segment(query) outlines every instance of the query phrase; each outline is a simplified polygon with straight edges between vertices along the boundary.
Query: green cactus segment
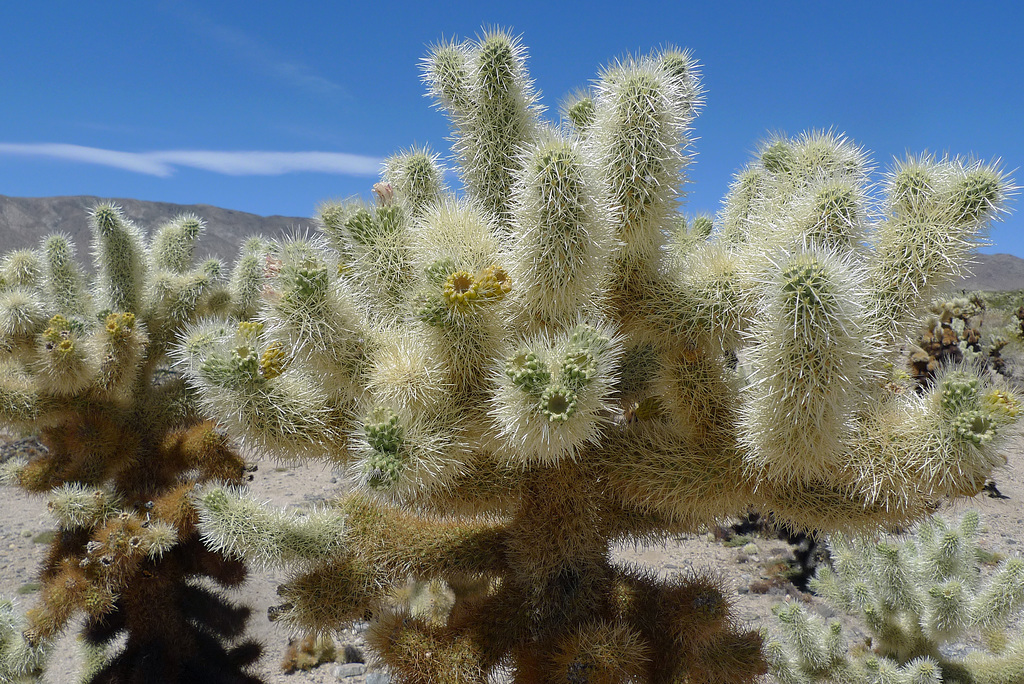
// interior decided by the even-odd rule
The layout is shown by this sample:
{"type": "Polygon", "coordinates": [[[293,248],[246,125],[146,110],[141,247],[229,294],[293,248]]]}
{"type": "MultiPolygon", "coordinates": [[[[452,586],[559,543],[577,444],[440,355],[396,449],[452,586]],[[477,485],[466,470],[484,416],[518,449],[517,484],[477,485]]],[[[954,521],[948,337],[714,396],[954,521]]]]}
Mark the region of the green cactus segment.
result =
{"type": "Polygon", "coordinates": [[[505,372],[514,385],[529,393],[538,394],[544,391],[551,378],[550,373],[534,352],[528,349],[521,349],[506,361],[505,372]]]}
{"type": "Polygon", "coordinates": [[[882,322],[894,339],[900,337],[913,317],[914,303],[934,296],[939,289],[954,282],[965,272],[962,264],[972,249],[984,243],[986,223],[1005,211],[1006,198],[1014,187],[996,166],[967,163],[960,159],[910,158],[899,164],[891,174],[887,185],[889,210],[893,216],[878,226],[874,236],[875,250],[872,267],[877,309],[883,317],[882,322]]]}
{"type": "Polygon", "coordinates": [[[560,366],[560,376],[566,386],[576,389],[582,389],[594,378],[596,371],[596,361],[593,354],[587,349],[570,352],[563,360],[560,366]]]}
{"type": "Polygon", "coordinates": [[[795,154],[789,142],[783,140],[779,140],[768,147],[762,152],[760,160],[763,167],[768,171],[774,174],[783,174],[792,172],[794,170],[796,161],[795,154]]]}
{"type": "Polygon", "coordinates": [[[345,221],[345,227],[352,240],[358,244],[365,245],[371,241],[371,237],[375,231],[375,223],[373,215],[367,210],[361,208],[345,221]]]}
{"type": "Polygon", "coordinates": [[[540,411],[550,422],[554,423],[568,421],[576,411],[577,403],[577,393],[566,386],[556,384],[546,387],[541,394],[539,403],[540,411]]]}
{"type": "Polygon", "coordinates": [[[794,329],[804,328],[827,317],[829,313],[836,305],[834,288],[825,269],[814,259],[792,264],[781,273],[784,315],[787,323],[792,322],[794,329]]]}
{"type": "Polygon", "coordinates": [[[821,245],[832,248],[839,246],[853,247],[862,237],[860,228],[861,220],[860,212],[863,204],[858,196],[856,187],[851,183],[840,180],[825,184],[814,197],[811,212],[811,225],[807,232],[808,238],[821,245]]]}
{"type": "Polygon", "coordinates": [[[389,411],[379,411],[372,417],[365,418],[364,427],[367,441],[372,449],[380,453],[398,454],[402,444],[404,431],[399,421],[399,417],[389,411]]]}
{"type": "Polygon", "coordinates": [[[968,411],[957,416],[953,425],[956,432],[961,438],[969,441],[979,446],[991,442],[996,433],[996,427],[987,412],[979,411],[968,411]]]}
{"type": "Polygon", "coordinates": [[[697,72],[698,64],[690,51],[669,47],[660,52],[660,60],[665,71],[672,76],[692,88],[697,88],[697,72]]]}
{"type": "Polygon", "coordinates": [[[364,467],[367,483],[372,490],[388,490],[398,483],[404,470],[404,460],[400,454],[403,444],[405,431],[397,415],[387,410],[377,410],[372,417],[367,417],[364,421],[365,438],[372,451],[366,459],[364,467]]]}
{"type": "Polygon", "coordinates": [[[902,214],[914,215],[921,211],[926,202],[930,201],[936,189],[938,180],[935,175],[934,171],[929,165],[912,161],[903,165],[893,176],[889,192],[890,201],[894,210],[902,214]]]}
{"type": "Polygon", "coordinates": [[[457,271],[454,260],[450,258],[443,258],[430,263],[425,269],[425,275],[427,280],[430,284],[443,286],[448,279],[450,275],[457,271]]]}
{"type": "Polygon", "coordinates": [[[24,619],[17,613],[14,605],[11,601],[3,600],[0,604],[0,681],[9,682],[26,682],[39,681],[55,644],[53,640],[47,639],[32,643],[26,637],[27,626],[24,619]]]}
{"type": "Polygon", "coordinates": [[[429,205],[440,200],[445,193],[446,189],[443,179],[443,169],[438,163],[438,157],[427,148],[414,148],[413,150],[395,155],[385,160],[383,176],[385,182],[391,185],[399,198],[410,206],[411,212],[414,216],[420,216],[429,205]]]}
{"type": "Polygon", "coordinates": [[[623,236],[628,238],[636,230],[660,217],[657,208],[668,204],[675,193],[671,189],[681,160],[678,156],[670,104],[665,91],[666,86],[658,71],[639,67],[634,70],[626,70],[607,75],[606,80],[610,82],[607,114],[599,107],[597,125],[610,127],[607,133],[610,137],[609,161],[615,164],[609,176],[612,188],[612,198],[620,213],[623,236]]]}
{"type": "Polygon", "coordinates": [[[93,231],[93,250],[102,293],[102,305],[111,310],[139,313],[142,305],[145,278],[147,270],[143,237],[138,228],[124,217],[120,209],[112,205],[102,205],[95,208],[91,216],[91,223],[93,231]]]}
{"type": "Polygon", "coordinates": [[[953,372],[943,379],[939,387],[942,409],[952,416],[974,409],[978,408],[978,399],[980,379],[972,374],[961,372],[953,372]]]}
{"type": "Polygon", "coordinates": [[[799,478],[832,479],[842,464],[845,441],[851,437],[850,418],[858,409],[857,395],[837,392],[837,386],[855,387],[876,372],[871,363],[880,356],[871,342],[867,315],[863,308],[858,272],[848,264],[836,260],[828,251],[799,252],[779,262],[779,273],[765,284],[760,307],[762,314],[749,333],[762,343],[750,349],[751,379],[745,390],[749,399],[742,411],[743,438],[752,446],[748,461],[765,469],[764,476],[784,481],[799,478]]]}
{"type": "Polygon", "coordinates": [[[196,242],[203,231],[204,227],[202,220],[193,215],[182,215],[157,230],[151,247],[153,264],[154,268],[166,270],[176,274],[184,274],[193,264],[196,242]]]}
{"type": "Polygon", "coordinates": [[[509,204],[519,148],[532,138],[536,127],[535,96],[525,71],[525,51],[521,43],[507,32],[497,30],[487,32],[477,42],[436,46],[426,61],[425,77],[431,93],[452,116],[455,133],[453,148],[460,162],[460,172],[468,192],[502,223],[506,224],[512,214],[509,204]]]}
{"type": "Polygon", "coordinates": [[[78,483],[67,483],[53,492],[48,508],[63,528],[70,529],[89,529],[120,513],[120,500],[104,490],[88,488],[78,483]]]}
{"type": "Polygon", "coordinates": [[[695,236],[699,239],[706,239],[710,237],[714,228],[714,223],[712,217],[702,215],[694,218],[689,228],[689,233],[695,236]]]}
{"type": "Polygon", "coordinates": [[[232,301],[232,315],[238,318],[245,319],[252,317],[259,307],[264,288],[264,270],[267,259],[263,253],[264,245],[261,241],[249,249],[245,249],[231,272],[229,287],[234,294],[232,301]]]}
{"type": "Polygon", "coordinates": [[[338,511],[322,508],[299,514],[277,510],[271,511],[242,496],[239,491],[215,487],[199,492],[198,497],[202,504],[199,525],[199,529],[207,545],[215,551],[244,558],[258,567],[279,568],[289,563],[324,561],[336,556],[343,550],[346,525],[344,516],[338,511]],[[244,529],[237,524],[245,520],[244,529]]]}
{"type": "Polygon", "coordinates": [[[34,288],[40,285],[44,276],[44,263],[37,251],[24,249],[22,250],[15,250],[5,255],[0,263],[0,278],[6,287],[34,288]]]}
{"type": "Polygon", "coordinates": [[[1024,559],[1012,558],[1001,564],[986,589],[979,594],[973,604],[972,617],[974,623],[983,628],[1005,629],[1010,618],[1021,611],[1024,606],[1024,559]]]}
{"type": "Polygon", "coordinates": [[[513,226],[516,236],[511,267],[517,286],[515,299],[520,316],[537,330],[543,324],[561,327],[576,319],[579,310],[603,291],[606,268],[602,262],[611,244],[609,226],[593,196],[600,188],[600,181],[589,163],[584,149],[580,142],[549,131],[521,155],[522,173],[516,184],[513,205],[513,226]]]}
{"type": "Polygon", "coordinates": [[[417,320],[419,320],[433,327],[442,327],[447,319],[447,315],[449,310],[447,303],[442,294],[437,292],[428,292],[419,294],[414,298],[413,305],[413,313],[417,320]]]}
{"type": "Polygon", "coordinates": [[[585,131],[593,124],[595,117],[595,106],[592,97],[581,97],[566,108],[566,116],[578,131],[585,131]]]}
{"type": "Polygon", "coordinates": [[[44,308],[39,300],[30,293],[22,289],[14,289],[0,294],[0,333],[6,346],[12,348],[26,342],[28,338],[38,332],[45,326],[46,316],[44,308]]]}
{"type": "Polygon", "coordinates": [[[61,235],[51,235],[44,240],[43,249],[46,260],[46,269],[45,278],[46,288],[58,311],[88,319],[91,313],[89,307],[91,303],[85,289],[86,282],[74,258],[74,248],[68,237],[61,235]]]}
{"type": "Polygon", "coordinates": [[[974,223],[988,214],[994,213],[1001,205],[1006,183],[1002,174],[993,167],[978,167],[968,171],[953,188],[953,201],[952,214],[964,223],[974,223]]]}
{"type": "Polygon", "coordinates": [[[469,84],[470,61],[469,49],[465,44],[446,43],[434,47],[426,60],[424,71],[424,78],[432,95],[438,100],[439,105],[446,109],[455,117],[463,115],[470,105],[469,84]]]}

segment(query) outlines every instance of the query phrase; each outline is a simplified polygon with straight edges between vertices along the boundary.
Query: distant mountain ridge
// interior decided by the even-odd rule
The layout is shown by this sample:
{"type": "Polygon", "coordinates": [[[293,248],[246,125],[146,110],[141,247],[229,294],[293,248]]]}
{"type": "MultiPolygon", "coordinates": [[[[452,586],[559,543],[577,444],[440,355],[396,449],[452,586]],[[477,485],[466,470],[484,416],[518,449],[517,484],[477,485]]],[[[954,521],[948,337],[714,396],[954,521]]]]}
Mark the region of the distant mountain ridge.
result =
{"type": "Polygon", "coordinates": [[[961,280],[960,288],[968,290],[990,290],[995,291],[1018,290],[1024,290],[1024,259],[1008,254],[979,254],[974,257],[974,262],[970,269],[974,275],[961,280]]]}
{"type": "Polygon", "coordinates": [[[257,234],[275,238],[311,230],[315,222],[308,218],[273,216],[268,217],[201,204],[187,205],[129,199],[88,196],[68,196],[33,198],[0,196],[0,255],[14,249],[38,247],[46,235],[58,232],[70,236],[76,248],[78,261],[92,270],[92,261],[89,255],[91,234],[88,223],[90,210],[98,204],[109,202],[121,207],[127,217],[149,234],[163,224],[182,214],[193,213],[205,221],[206,229],[199,242],[198,257],[215,256],[231,265],[237,258],[241,244],[247,236],[257,234]]]}
{"type": "MultiPolygon", "coordinates": [[[[308,231],[315,225],[310,218],[274,216],[267,217],[208,205],[186,205],[130,199],[114,199],[89,196],[69,196],[32,198],[0,196],[0,255],[12,249],[37,247],[45,235],[59,231],[70,236],[77,248],[80,262],[92,268],[88,252],[90,241],[88,214],[93,207],[103,202],[111,202],[121,207],[127,216],[148,233],[182,213],[193,213],[206,221],[206,231],[201,239],[198,254],[202,256],[213,255],[230,264],[236,259],[241,244],[246,237],[255,234],[275,238],[308,231]]],[[[974,275],[961,281],[955,289],[978,290],[1024,290],[1024,259],[1008,254],[978,254],[971,269],[974,275]]]]}

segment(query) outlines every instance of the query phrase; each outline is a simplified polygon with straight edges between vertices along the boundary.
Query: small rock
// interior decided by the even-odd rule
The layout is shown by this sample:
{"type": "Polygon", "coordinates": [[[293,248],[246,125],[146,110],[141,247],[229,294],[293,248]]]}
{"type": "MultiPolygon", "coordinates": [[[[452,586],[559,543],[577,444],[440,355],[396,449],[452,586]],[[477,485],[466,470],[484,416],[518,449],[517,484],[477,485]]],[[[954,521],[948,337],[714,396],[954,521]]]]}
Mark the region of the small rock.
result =
{"type": "Polygon", "coordinates": [[[365,674],[366,670],[365,664],[361,663],[347,663],[345,664],[337,665],[333,671],[335,677],[340,680],[351,677],[359,676],[365,674]]]}
{"type": "Polygon", "coordinates": [[[366,684],[390,684],[391,680],[389,674],[382,672],[371,672],[366,674],[365,680],[366,684]]]}

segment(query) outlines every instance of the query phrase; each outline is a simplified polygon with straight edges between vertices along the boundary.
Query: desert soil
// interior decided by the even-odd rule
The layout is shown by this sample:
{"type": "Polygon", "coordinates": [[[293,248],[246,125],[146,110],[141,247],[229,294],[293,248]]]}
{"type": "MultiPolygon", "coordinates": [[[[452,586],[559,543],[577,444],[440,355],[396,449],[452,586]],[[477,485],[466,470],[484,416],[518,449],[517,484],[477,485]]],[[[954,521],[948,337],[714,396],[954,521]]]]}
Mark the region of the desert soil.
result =
{"type": "MultiPolygon", "coordinates": [[[[767,537],[756,538],[757,552],[729,547],[707,535],[693,535],[659,546],[616,548],[615,556],[618,561],[649,566],[663,575],[707,569],[720,573],[733,592],[735,616],[753,629],[771,622],[771,606],[783,600],[803,600],[822,615],[833,616],[833,612],[821,600],[799,592],[792,585],[770,586],[768,568],[781,559],[792,558],[793,548],[784,541],[767,537]]],[[[36,570],[46,551],[45,535],[54,525],[46,507],[46,497],[29,496],[12,488],[0,489],[0,597],[17,597],[22,609],[32,604],[36,570]]],[[[1024,437],[1019,435],[1004,448],[1009,466],[997,474],[995,481],[1004,498],[991,498],[984,493],[942,511],[952,517],[967,507],[977,508],[983,516],[984,532],[981,538],[982,548],[1008,556],[1024,554],[1024,437]]],[[[264,644],[265,652],[258,671],[268,684],[316,684],[341,681],[350,684],[363,684],[366,675],[344,676],[332,662],[307,672],[281,673],[280,663],[290,635],[266,620],[266,609],[277,602],[276,587],[284,578],[280,572],[256,572],[234,598],[253,607],[249,633],[264,644]]],[[[272,506],[291,508],[308,506],[339,494],[343,485],[330,471],[317,464],[287,465],[266,461],[258,464],[259,468],[251,485],[254,496],[272,506]]],[[[64,638],[44,681],[59,684],[77,682],[78,651],[73,634],[64,638]]],[[[337,635],[337,643],[364,649],[359,630],[347,630],[337,635]]],[[[863,636],[854,620],[839,614],[851,642],[863,636]]],[[[371,662],[367,672],[375,671],[371,662]]]]}

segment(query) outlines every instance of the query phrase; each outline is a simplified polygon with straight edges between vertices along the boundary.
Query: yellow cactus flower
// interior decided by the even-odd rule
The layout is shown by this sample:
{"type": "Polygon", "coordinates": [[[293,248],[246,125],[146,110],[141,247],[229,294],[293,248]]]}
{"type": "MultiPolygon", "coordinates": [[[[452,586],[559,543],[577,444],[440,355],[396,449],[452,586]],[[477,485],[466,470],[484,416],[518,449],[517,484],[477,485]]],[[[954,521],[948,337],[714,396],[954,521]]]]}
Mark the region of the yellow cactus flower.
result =
{"type": "Polygon", "coordinates": [[[285,368],[288,360],[281,344],[275,342],[268,346],[261,356],[259,364],[259,373],[266,379],[272,379],[281,375],[285,368]]]}
{"type": "Polygon", "coordinates": [[[472,302],[480,297],[480,283],[468,271],[456,271],[449,276],[444,284],[443,295],[445,300],[450,306],[463,310],[469,307],[472,302]]]}

